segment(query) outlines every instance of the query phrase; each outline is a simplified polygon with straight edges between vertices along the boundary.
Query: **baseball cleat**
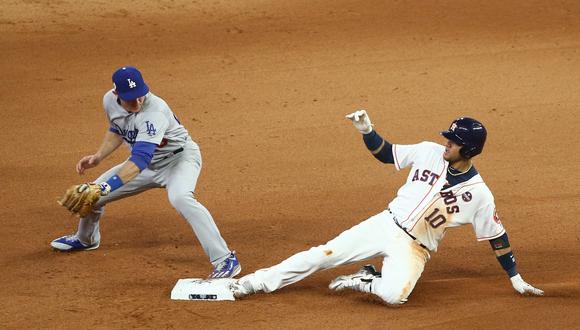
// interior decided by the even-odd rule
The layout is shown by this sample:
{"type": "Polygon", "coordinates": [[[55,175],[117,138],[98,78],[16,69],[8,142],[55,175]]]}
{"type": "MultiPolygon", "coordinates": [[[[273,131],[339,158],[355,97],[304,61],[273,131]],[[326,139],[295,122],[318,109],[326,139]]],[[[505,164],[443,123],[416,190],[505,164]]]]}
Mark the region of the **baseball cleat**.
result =
{"type": "Polygon", "coordinates": [[[245,281],[242,279],[238,280],[236,280],[229,284],[229,289],[231,290],[235,298],[241,298],[251,294],[255,293],[255,291],[249,281],[245,281]]]}
{"type": "Polygon", "coordinates": [[[86,245],[81,242],[76,235],[67,235],[54,240],[51,243],[51,247],[56,250],[61,251],[69,252],[74,251],[84,251],[93,250],[98,248],[100,244],[99,242],[91,245],[86,245]]]}
{"type": "Polygon", "coordinates": [[[366,264],[368,265],[364,265],[359,272],[365,272],[369,274],[371,274],[376,277],[381,277],[381,272],[377,271],[373,264],[366,264]]]}
{"type": "Polygon", "coordinates": [[[371,288],[372,280],[376,278],[380,277],[381,273],[376,271],[373,265],[368,264],[364,266],[356,273],[348,275],[339,276],[329,283],[329,288],[336,291],[340,291],[348,288],[356,291],[367,292],[371,292],[371,288]]]}
{"type": "Polygon", "coordinates": [[[228,257],[223,261],[216,265],[212,273],[207,278],[233,278],[241,272],[241,266],[236,256],[236,252],[232,251],[228,257]]]}

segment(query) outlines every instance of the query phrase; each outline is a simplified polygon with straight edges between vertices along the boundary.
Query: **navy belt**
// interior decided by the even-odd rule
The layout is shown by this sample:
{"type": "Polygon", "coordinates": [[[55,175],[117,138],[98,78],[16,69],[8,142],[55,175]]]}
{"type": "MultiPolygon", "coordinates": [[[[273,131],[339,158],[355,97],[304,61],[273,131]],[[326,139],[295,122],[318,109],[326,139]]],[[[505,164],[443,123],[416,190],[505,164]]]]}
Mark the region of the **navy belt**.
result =
{"type": "Polygon", "coordinates": [[[169,155],[166,156],[162,159],[164,160],[173,156],[176,154],[180,153],[181,152],[185,150],[183,149],[185,148],[181,147],[175,150],[169,155]]]}
{"type": "Polygon", "coordinates": [[[418,240],[417,239],[414,235],[410,234],[407,230],[400,225],[397,219],[390,209],[387,209],[388,212],[393,216],[393,220],[396,225],[402,230],[411,238],[424,249],[428,250],[427,247],[418,240]]]}

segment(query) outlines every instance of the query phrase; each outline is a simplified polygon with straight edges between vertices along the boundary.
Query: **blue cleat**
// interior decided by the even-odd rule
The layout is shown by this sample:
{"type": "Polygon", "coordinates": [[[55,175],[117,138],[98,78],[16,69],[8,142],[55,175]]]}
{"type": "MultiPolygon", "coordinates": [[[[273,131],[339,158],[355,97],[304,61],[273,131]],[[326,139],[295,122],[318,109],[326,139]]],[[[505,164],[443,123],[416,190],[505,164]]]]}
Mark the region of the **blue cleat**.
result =
{"type": "Polygon", "coordinates": [[[93,250],[98,248],[100,244],[98,242],[94,244],[90,245],[86,245],[81,242],[76,235],[67,235],[54,240],[51,243],[52,248],[59,251],[64,251],[68,252],[73,251],[80,251],[93,250]]]}
{"type": "Polygon", "coordinates": [[[213,271],[208,278],[212,279],[221,278],[233,278],[241,272],[241,266],[236,256],[235,251],[232,251],[228,257],[223,261],[216,265],[213,271]]]}

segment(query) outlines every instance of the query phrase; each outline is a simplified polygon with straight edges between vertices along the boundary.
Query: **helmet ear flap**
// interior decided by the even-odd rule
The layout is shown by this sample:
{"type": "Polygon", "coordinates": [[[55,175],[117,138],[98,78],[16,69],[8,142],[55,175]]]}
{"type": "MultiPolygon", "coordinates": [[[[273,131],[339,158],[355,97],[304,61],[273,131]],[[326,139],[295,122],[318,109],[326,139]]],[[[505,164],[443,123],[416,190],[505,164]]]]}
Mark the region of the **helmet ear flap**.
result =
{"type": "Polygon", "coordinates": [[[476,147],[465,145],[463,145],[459,152],[461,153],[459,154],[465,158],[469,159],[473,157],[473,152],[475,151],[476,147]]]}

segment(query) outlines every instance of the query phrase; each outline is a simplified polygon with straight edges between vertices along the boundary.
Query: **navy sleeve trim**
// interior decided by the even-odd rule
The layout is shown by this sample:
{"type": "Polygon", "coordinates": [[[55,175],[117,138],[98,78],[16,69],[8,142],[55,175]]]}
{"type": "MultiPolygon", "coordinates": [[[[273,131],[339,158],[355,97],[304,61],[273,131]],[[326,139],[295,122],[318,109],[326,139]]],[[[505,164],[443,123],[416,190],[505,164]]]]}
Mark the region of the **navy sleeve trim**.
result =
{"type": "Polygon", "coordinates": [[[497,250],[504,249],[510,247],[509,239],[508,238],[507,233],[505,233],[501,236],[496,238],[489,241],[491,246],[493,250],[497,250]]]}
{"type": "Polygon", "coordinates": [[[363,139],[366,146],[371,152],[375,158],[384,163],[394,164],[394,159],[392,151],[392,144],[385,140],[374,130],[369,133],[363,135],[363,139]]]}
{"type": "Polygon", "coordinates": [[[157,147],[157,145],[153,143],[140,141],[134,144],[129,160],[136,164],[140,171],[144,170],[151,162],[154,153],[157,147]]]}
{"type": "Polygon", "coordinates": [[[122,135],[121,134],[118,129],[117,129],[113,127],[109,127],[109,131],[118,135],[122,135]]]}

